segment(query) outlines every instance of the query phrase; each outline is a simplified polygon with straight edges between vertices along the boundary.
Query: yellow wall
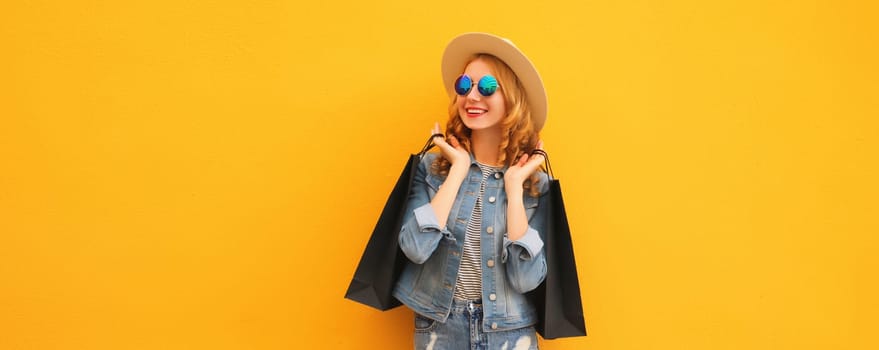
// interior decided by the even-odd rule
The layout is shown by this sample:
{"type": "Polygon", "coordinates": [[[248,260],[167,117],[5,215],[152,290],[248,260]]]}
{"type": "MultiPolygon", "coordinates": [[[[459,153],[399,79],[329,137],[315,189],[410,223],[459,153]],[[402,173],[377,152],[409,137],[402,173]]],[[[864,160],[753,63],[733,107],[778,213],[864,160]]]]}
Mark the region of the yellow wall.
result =
{"type": "Polygon", "coordinates": [[[448,39],[463,31],[492,31],[514,39],[541,69],[550,99],[550,115],[543,136],[564,190],[573,231],[590,337],[542,342],[544,349],[876,349],[877,281],[877,131],[877,10],[869,1],[576,1],[539,4],[535,1],[391,2],[163,1],[106,1],[4,1],[0,11],[0,349],[198,349],[405,348],[411,345],[411,311],[401,308],[382,314],[342,298],[372,227],[408,153],[418,150],[435,120],[444,120],[446,101],[439,74],[439,57],[448,39]]]}

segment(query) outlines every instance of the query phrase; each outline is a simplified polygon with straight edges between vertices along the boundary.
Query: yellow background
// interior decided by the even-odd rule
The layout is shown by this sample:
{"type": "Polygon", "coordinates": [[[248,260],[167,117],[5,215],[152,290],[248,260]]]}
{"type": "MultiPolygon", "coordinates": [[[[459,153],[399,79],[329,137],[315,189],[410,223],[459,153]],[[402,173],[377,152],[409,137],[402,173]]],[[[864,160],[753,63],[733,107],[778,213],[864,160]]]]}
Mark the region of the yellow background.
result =
{"type": "Polygon", "coordinates": [[[491,31],[513,39],[540,68],[550,99],[549,120],[542,135],[563,188],[576,249],[589,337],[541,342],[544,349],[877,349],[877,176],[877,100],[877,10],[869,1],[474,1],[470,2],[174,1],[5,1],[0,11],[0,349],[178,349],[411,348],[412,313],[404,308],[381,313],[342,298],[380,210],[409,153],[418,150],[435,120],[445,121],[446,100],[438,65],[445,43],[461,31],[491,31]]]}

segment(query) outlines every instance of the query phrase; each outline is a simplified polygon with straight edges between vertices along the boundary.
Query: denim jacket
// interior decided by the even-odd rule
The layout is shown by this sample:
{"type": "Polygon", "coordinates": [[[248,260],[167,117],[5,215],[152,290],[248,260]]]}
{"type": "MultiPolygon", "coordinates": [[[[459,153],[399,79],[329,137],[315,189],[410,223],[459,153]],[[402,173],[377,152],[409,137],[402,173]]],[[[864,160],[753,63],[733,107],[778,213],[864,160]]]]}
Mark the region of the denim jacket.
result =
{"type": "MultiPolygon", "coordinates": [[[[470,169],[460,188],[450,212],[446,227],[440,227],[430,202],[446,178],[430,172],[430,166],[438,154],[428,153],[422,159],[415,173],[399,239],[400,247],[409,260],[395,286],[394,296],[418,314],[444,323],[449,315],[461,260],[467,225],[474,208],[482,179],[482,172],[472,155],[470,169]]],[[[547,216],[538,208],[538,198],[524,192],[524,205],[529,224],[526,233],[517,241],[507,239],[506,206],[507,202],[503,179],[504,169],[487,178],[482,200],[483,210],[481,233],[483,328],[486,332],[516,329],[536,324],[538,318],[535,309],[526,299],[524,293],[536,288],[546,276],[546,264],[542,240],[538,232],[547,216]]],[[[540,180],[538,187],[542,196],[548,189],[548,180],[545,173],[539,172],[540,180]]]]}

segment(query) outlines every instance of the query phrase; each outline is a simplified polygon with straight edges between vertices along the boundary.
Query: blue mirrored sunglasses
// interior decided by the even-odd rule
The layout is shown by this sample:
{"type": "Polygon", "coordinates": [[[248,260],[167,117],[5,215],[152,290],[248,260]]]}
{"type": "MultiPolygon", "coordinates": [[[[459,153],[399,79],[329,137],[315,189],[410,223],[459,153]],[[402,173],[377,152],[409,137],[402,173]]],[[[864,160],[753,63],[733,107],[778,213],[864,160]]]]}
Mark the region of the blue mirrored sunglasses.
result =
{"type": "MultiPolygon", "coordinates": [[[[477,84],[477,90],[481,95],[486,97],[490,96],[497,91],[498,85],[497,81],[492,75],[486,75],[481,78],[477,84]]],[[[473,86],[473,82],[471,77],[465,74],[464,74],[457,78],[454,85],[456,93],[461,96],[465,96],[469,93],[473,86]]]]}

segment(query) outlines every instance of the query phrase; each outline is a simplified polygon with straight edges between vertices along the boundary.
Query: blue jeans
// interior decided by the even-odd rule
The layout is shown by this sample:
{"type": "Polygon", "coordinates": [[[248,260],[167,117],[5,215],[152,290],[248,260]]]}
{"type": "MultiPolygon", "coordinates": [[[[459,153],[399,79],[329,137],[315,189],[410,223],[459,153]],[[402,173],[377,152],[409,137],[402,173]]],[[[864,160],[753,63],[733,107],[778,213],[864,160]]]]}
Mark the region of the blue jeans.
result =
{"type": "Polygon", "coordinates": [[[470,301],[454,299],[448,320],[443,323],[415,314],[415,349],[420,350],[493,350],[497,349],[510,350],[526,350],[538,349],[537,338],[534,326],[511,330],[494,332],[484,332],[482,328],[482,320],[483,310],[481,301],[470,301]]]}

